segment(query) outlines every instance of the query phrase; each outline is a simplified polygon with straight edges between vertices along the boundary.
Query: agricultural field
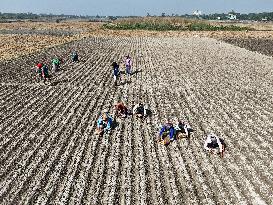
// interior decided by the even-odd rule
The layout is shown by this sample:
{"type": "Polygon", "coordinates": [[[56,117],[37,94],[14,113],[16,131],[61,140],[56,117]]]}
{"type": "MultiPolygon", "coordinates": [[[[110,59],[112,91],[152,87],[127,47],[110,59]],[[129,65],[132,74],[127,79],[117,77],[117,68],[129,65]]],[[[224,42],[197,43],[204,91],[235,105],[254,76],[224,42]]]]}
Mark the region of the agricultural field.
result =
{"type": "Polygon", "coordinates": [[[207,37],[141,37],[104,36],[106,37],[90,37],[13,59],[0,62],[0,188],[0,204],[273,204],[273,165],[271,161],[272,147],[272,93],[273,61],[271,57],[254,52],[207,37]],[[111,111],[115,99],[122,99],[129,108],[140,100],[149,104],[152,114],[144,123],[132,116],[123,120],[117,119],[118,125],[111,134],[101,137],[95,136],[96,121],[102,108],[111,111]],[[187,120],[195,130],[189,139],[179,139],[166,146],[161,145],[156,142],[159,126],[169,117],[174,120],[178,118],[187,120]],[[60,71],[52,77],[51,86],[38,81],[31,69],[33,65],[41,60],[48,62],[56,55],[65,59],[60,71]],[[121,84],[114,88],[110,64],[114,61],[120,62],[128,52],[134,61],[132,80],[126,84],[123,75],[121,84]],[[213,132],[225,140],[227,147],[224,158],[204,152],[203,143],[206,135],[213,132]],[[70,51],[75,49],[79,52],[80,62],[72,63],[69,59],[70,51]]]}
{"type": "Polygon", "coordinates": [[[85,38],[91,35],[97,35],[97,31],[99,30],[101,23],[83,22],[78,22],[74,21],[58,23],[50,22],[30,22],[26,21],[24,22],[0,23],[0,61],[13,59],[16,58],[33,53],[41,52],[42,50],[85,38]]]}
{"type": "Polygon", "coordinates": [[[49,48],[72,41],[77,39],[78,38],[72,36],[62,37],[55,36],[49,35],[34,35],[22,34],[24,35],[18,34],[0,34],[0,61],[6,60],[10,60],[21,56],[39,52],[47,48],[49,48]]]}
{"type": "MultiPolygon", "coordinates": [[[[250,50],[259,52],[268,55],[273,56],[273,49],[271,49],[273,44],[273,30],[269,27],[273,25],[271,23],[266,24],[267,31],[263,31],[264,25],[257,27],[257,25],[247,25],[248,27],[258,29],[254,31],[173,31],[131,30],[113,30],[105,29],[103,25],[105,23],[97,22],[73,21],[65,21],[60,23],[50,22],[36,22],[22,21],[24,22],[0,23],[0,61],[9,60],[23,56],[44,51],[42,50],[47,49],[89,37],[104,37],[106,36],[117,37],[121,36],[130,37],[190,37],[195,36],[212,38],[230,43],[250,50]]],[[[177,20],[179,24],[183,24],[183,20],[177,20]]],[[[169,19],[169,21],[174,21],[177,19],[169,19]]],[[[161,22],[164,23],[164,18],[161,22]]]]}

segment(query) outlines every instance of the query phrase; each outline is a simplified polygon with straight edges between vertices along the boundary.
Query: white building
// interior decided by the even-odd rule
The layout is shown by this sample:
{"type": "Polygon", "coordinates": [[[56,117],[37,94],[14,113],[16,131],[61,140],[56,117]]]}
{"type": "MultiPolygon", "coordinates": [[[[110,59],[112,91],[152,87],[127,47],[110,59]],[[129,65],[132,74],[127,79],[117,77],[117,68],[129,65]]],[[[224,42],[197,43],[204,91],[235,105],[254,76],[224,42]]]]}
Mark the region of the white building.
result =
{"type": "Polygon", "coordinates": [[[228,19],[232,20],[236,20],[237,18],[236,14],[234,14],[230,13],[229,15],[228,13],[228,19]]]}
{"type": "Polygon", "coordinates": [[[202,15],[202,11],[197,10],[193,12],[193,16],[194,15],[198,17],[202,15]]]}

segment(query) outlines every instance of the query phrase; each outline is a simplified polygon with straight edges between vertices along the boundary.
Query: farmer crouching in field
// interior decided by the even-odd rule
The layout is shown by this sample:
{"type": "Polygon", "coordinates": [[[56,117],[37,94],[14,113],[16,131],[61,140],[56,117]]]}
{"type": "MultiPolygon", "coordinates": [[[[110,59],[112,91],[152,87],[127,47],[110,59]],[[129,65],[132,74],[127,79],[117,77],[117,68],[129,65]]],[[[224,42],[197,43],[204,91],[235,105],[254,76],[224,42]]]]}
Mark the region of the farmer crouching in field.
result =
{"type": "Polygon", "coordinates": [[[116,87],[117,85],[118,78],[121,82],[120,74],[119,65],[115,62],[112,63],[113,70],[114,84],[116,87]]]}
{"type": "Polygon", "coordinates": [[[133,115],[134,115],[138,118],[142,119],[146,117],[147,117],[148,107],[149,106],[142,104],[144,103],[137,103],[133,108],[133,115]]]}
{"type": "Polygon", "coordinates": [[[194,131],[193,130],[190,125],[186,122],[181,120],[178,120],[176,127],[175,125],[176,137],[179,138],[183,138],[184,136],[186,137],[190,137],[190,133],[194,131]]]}
{"type": "Polygon", "coordinates": [[[173,126],[173,125],[169,119],[168,118],[165,124],[161,126],[161,128],[158,138],[159,143],[164,145],[168,145],[171,141],[174,141],[175,130],[173,126]]]}
{"type": "Polygon", "coordinates": [[[106,110],[102,112],[97,122],[97,126],[96,133],[100,135],[101,137],[104,133],[109,132],[110,132],[112,127],[113,121],[111,117],[111,115],[110,117],[108,113],[106,110]]]}
{"type": "Polygon", "coordinates": [[[114,108],[114,112],[115,116],[122,117],[122,118],[126,118],[128,114],[128,110],[127,108],[122,101],[119,101],[115,102],[114,108]]]}
{"type": "Polygon", "coordinates": [[[215,154],[219,154],[219,152],[222,158],[225,150],[225,145],[222,139],[221,139],[217,136],[214,134],[209,134],[206,139],[204,145],[204,149],[209,152],[215,154]]]}

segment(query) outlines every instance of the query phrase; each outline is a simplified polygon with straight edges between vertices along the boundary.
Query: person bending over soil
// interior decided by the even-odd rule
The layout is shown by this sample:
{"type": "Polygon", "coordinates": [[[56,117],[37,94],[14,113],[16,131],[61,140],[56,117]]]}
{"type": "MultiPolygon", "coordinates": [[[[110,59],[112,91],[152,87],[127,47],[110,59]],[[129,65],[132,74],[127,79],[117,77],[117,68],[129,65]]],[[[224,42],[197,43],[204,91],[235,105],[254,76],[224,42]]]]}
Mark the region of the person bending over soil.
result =
{"type": "Polygon", "coordinates": [[[128,110],[126,106],[125,106],[123,102],[119,101],[117,101],[114,106],[114,112],[115,116],[117,115],[119,117],[126,118],[128,114],[128,110]]]}
{"type": "Polygon", "coordinates": [[[174,141],[175,130],[172,123],[171,123],[169,119],[168,118],[165,124],[161,126],[160,132],[158,138],[159,143],[164,145],[168,145],[170,142],[174,141]]]}
{"type": "Polygon", "coordinates": [[[193,130],[189,124],[187,122],[183,121],[178,121],[177,125],[175,126],[176,136],[177,138],[190,137],[190,133],[194,131],[193,130]]]}
{"type": "Polygon", "coordinates": [[[96,134],[99,134],[101,137],[104,133],[109,132],[110,132],[112,128],[113,122],[112,118],[109,115],[107,111],[103,111],[100,116],[97,122],[97,125],[96,134]]]}
{"type": "Polygon", "coordinates": [[[209,134],[206,139],[204,145],[204,149],[209,152],[215,154],[220,154],[222,158],[225,150],[225,146],[224,141],[214,134],[209,134]]]}
{"type": "Polygon", "coordinates": [[[148,107],[145,103],[145,105],[142,103],[137,103],[133,108],[133,115],[134,115],[138,118],[139,118],[143,119],[147,117],[148,113],[148,107]]]}

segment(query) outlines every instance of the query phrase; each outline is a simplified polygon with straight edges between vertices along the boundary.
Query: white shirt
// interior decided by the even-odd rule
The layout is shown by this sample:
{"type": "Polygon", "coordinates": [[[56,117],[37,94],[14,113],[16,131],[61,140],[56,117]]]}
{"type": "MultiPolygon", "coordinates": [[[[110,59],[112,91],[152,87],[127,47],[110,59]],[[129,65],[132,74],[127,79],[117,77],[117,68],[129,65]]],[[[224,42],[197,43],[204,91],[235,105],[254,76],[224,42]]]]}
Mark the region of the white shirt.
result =
{"type": "Polygon", "coordinates": [[[136,104],[133,108],[133,114],[135,114],[137,110],[137,109],[139,106],[139,104],[136,104]]]}
{"type": "MultiPolygon", "coordinates": [[[[191,127],[189,124],[186,123],[185,122],[183,127],[185,131],[189,131],[187,130],[192,128],[191,127]]],[[[179,122],[175,127],[176,130],[181,130],[180,126],[179,128],[179,122]]]]}
{"type": "Polygon", "coordinates": [[[208,150],[208,152],[211,148],[208,147],[208,145],[210,142],[211,144],[213,140],[211,139],[215,139],[216,140],[220,150],[222,150],[222,145],[220,141],[219,137],[218,137],[214,134],[209,134],[207,137],[207,138],[204,144],[204,149],[208,150]]]}

